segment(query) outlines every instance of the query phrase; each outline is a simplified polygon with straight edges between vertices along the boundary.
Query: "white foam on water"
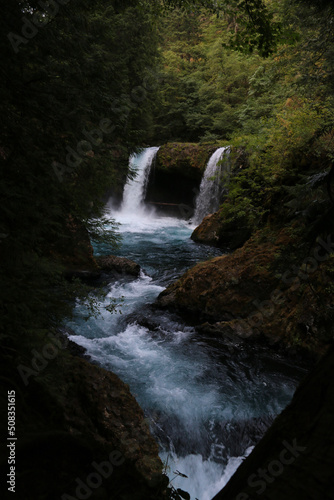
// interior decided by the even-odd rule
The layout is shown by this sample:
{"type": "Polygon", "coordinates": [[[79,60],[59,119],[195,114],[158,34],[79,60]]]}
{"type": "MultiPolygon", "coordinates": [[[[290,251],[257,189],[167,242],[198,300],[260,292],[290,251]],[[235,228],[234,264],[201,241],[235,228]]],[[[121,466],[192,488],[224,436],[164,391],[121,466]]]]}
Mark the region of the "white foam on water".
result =
{"type": "Polygon", "coordinates": [[[171,484],[175,489],[180,488],[190,494],[192,500],[196,498],[199,500],[210,500],[224,487],[245,458],[249,455],[254,447],[249,447],[241,457],[233,457],[229,458],[227,465],[220,464],[210,460],[204,460],[200,454],[190,454],[184,457],[178,457],[173,453],[161,453],[160,455],[164,464],[167,464],[167,474],[171,480],[171,484]],[[187,476],[186,478],[174,473],[177,471],[187,476]]]}
{"type": "Polygon", "coordinates": [[[167,231],[174,228],[179,231],[184,229],[186,235],[190,235],[192,231],[196,226],[185,220],[172,217],[162,216],[157,216],[151,211],[129,213],[125,213],[121,211],[112,212],[112,216],[121,224],[119,231],[122,233],[139,233],[141,236],[149,233],[153,233],[157,231],[167,231]]]}
{"type": "Polygon", "coordinates": [[[131,304],[138,305],[138,301],[146,302],[150,299],[154,299],[160,292],[164,290],[164,287],[152,283],[152,278],[148,276],[142,271],[139,278],[133,281],[123,283],[121,282],[117,282],[111,286],[110,290],[107,295],[107,297],[114,298],[119,298],[124,297],[127,301],[127,312],[129,312],[129,308],[131,304]]]}
{"type": "MultiPolygon", "coordinates": [[[[197,245],[189,239],[193,227],[187,221],[170,217],[159,217],[145,207],[144,201],[149,169],[158,148],[149,148],[130,160],[138,170],[138,177],[125,185],[123,203],[119,211],[110,214],[121,224],[120,231],[124,236],[122,250],[128,256],[148,269],[154,278],[142,271],[139,277],[134,279],[123,277],[109,285],[107,296],[102,302],[101,317],[84,321],[87,312],[83,306],[78,304],[75,311],[77,317],[68,325],[77,333],[69,338],[85,348],[92,359],[119,375],[122,380],[129,384],[132,392],[161,435],[157,434],[163,448],[161,456],[165,461],[169,455],[170,479],[174,476],[173,471],[177,470],[187,475],[189,479],[177,477],[171,482],[175,486],[191,493],[191,500],[210,500],[226,483],[242,461],[244,457],[230,457],[225,467],[222,462],[225,450],[221,430],[226,423],[242,421],[271,412],[276,413],[292,396],[293,386],[273,386],[277,376],[262,380],[258,373],[248,376],[243,365],[231,366],[214,357],[214,347],[209,350],[196,337],[193,327],[186,327],[169,315],[163,316],[158,327],[152,327],[152,331],[137,323],[148,324],[150,319],[145,316],[148,304],[152,304],[163,288],[161,277],[166,270],[168,278],[176,276],[179,270],[207,257],[205,246],[197,245]],[[116,312],[110,315],[105,309],[110,299],[120,300],[124,298],[123,314],[116,312]],[[284,401],[278,400],[281,393],[284,401]]],[[[215,160],[218,160],[223,151],[217,150],[215,160]]]]}

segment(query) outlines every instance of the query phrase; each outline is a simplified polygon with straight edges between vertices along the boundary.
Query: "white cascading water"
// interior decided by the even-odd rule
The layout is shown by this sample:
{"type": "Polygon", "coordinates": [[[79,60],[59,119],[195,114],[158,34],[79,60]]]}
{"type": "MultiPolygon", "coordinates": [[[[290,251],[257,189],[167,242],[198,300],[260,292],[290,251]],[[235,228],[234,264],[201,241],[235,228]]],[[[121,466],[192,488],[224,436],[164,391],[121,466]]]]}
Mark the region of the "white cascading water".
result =
{"type": "Polygon", "coordinates": [[[223,156],[229,152],[229,147],[220,147],[212,155],[209,160],[200,185],[199,193],[196,200],[194,215],[192,221],[195,224],[199,224],[205,216],[218,210],[220,202],[221,184],[221,174],[222,170],[219,162],[223,156]]]}
{"type": "Polygon", "coordinates": [[[144,149],[140,154],[133,154],[130,158],[130,168],[136,170],[137,174],[133,179],[128,178],[123,191],[123,199],[121,207],[121,213],[131,215],[141,213],[145,210],[144,203],[151,167],[159,147],[151,147],[144,149]]]}
{"type": "MultiPolygon", "coordinates": [[[[189,238],[193,229],[187,221],[170,217],[159,217],[144,208],[145,190],[150,167],[158,148],[149,148],[131,158],[131,166],[137,167],[138,177],[125,185],[123,205],[120,210],[111,214],[121,224],[122,244],[116,254],[132,259],[141,265],[142,271],[138,278],[122,276],[110,280],[107,297],[101,300],[101,317],[86,319],[87,311],[83,305],[77,304],[74,319],[69,324],[72,330],[71,339],[86,348],[93,361],[114,372],[127,383],[150,421],[152,432],[160,446],[160,453],[173,486],[189,492],[192,500],[210,500],[225,484],[262,433],[262,420],[278,414],[290,401],[298,380],[305,373],[292,366],[285,367],[276,354],[272,365],[270,352],[256,351],[254,345],[248,353],[246,345],[233,344],[231,339],[226,346],[222,338],[206,338],[175,315],[151,307],[160,292],[196,263],[221,254],[218,249],[196,244],[189,238]],[[123,300],[120,311],[109,314],[106,309],[110,298],[123,300]]],[[[107,244],[99,243],[94,246],[95,255],[115,253],[107,244]]],[[[222,147],[215,155],[216,162],[224,151],[222,147]]]]}

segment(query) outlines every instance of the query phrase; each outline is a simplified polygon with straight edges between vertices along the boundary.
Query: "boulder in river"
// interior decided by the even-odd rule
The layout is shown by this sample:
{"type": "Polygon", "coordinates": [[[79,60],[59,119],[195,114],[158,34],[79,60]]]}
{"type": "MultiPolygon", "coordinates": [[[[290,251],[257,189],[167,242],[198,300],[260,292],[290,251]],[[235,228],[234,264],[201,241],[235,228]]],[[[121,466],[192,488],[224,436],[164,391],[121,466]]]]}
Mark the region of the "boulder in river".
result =
{"type": "Polygon", "coordinates": [[[196,242],[218,247],[221,248],[228,248],[232,250],[240,247],[248,240],[251,235],[251,230],[244,221],[240,220],[232,223],[225,223],[222,217],[221,210],[218,210],[217,212],[207,215],[195,229],[191,235],[191,239],[196,242]]]}
{"type": "Polygon", "coordinates": [[[102,256],[96,257],[96,261],[100,269],[105,272],[116,272],[120,274],[125,274],[133,276],[138,277],[140,273],[140,265],[129,259],[112,255],[102,256]]]}
{"type": "MultiPolygon", "coordinates": [[[[53,357],[39,355],[37,364],[33,371],[28,365],[27,356],[22,357],[27,366],[20,365],[22,375],[12,370],[11,386],[17,388],[16,399],[17,423],[20,435],[16,450],[20,465],[19,470],[20,474],[15,497],[24,500],[72,498],[97,498],[101,500],[134,498],[141,500],[167,499],[168,478],[163,474],[163,465],[158,455],[158,446],[152,436],[145,416],[126,384],[114,374],[93,364],[79,356],[70,354],[65,335],[41,337],[38,347],[35,340],[36,354],[46,352],[45,347],[52,349],[53,357]],[[23,386],[21,376],[25,385],[24,390],[18,390],[23,386]]],[[[0,463],[0,472],[7,473],[7,459],[0,463]]],[[[3,384],[8,380],[2,376],[3,384]]]]}

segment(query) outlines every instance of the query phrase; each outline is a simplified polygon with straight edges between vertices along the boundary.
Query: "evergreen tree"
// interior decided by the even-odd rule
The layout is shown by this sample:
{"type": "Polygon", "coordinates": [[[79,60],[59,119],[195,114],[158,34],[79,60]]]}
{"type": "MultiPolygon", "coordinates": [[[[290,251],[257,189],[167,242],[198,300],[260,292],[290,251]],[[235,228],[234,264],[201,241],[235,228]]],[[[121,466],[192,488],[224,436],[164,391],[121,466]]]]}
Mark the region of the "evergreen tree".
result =
{"type": "Polygon", "coordinates": [[[204,8],[195,14],[176,9],[164,18],[161,24],[161,42],[162,60],[160,94],[160,106],[157,110],[156,121],[157,125],[156,132],[158,137],[164,140],[174,139],[196,141],[202,139],[212,141],[226,139],[238,126],[238,110],[248,99],[249,78],[261,60],[260,56],[243,55],[224,46],[228,43],[228,20],[224,17],[218,17],[204,8]]]}

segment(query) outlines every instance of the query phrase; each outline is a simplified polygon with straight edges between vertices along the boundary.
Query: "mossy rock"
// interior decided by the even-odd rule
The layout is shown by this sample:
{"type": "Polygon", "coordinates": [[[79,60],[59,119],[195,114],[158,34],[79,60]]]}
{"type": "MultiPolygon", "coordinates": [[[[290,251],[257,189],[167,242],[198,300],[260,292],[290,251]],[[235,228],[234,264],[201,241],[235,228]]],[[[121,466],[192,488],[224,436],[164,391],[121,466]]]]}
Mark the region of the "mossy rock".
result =
{"type": "Polygon", "coordinates": [[[201,223],[193,232],[191,236],[191,239],[196,242],[218,247],[221,248],[227,248],[231,250],[234,250],[242,246],[250,237],[252,233],[252,229],[248,226],[246,221],[242,218],[239,219],[233,222],[227,222],[223,220],[221,210],[207,216],[206,216],[201,223]]]}
{"type": "Polygon", "coordinates": [[[195,178],[196,180],[201,179],[207,163],[210,157],[217,148],[217,145],[202,145],[194,143],[167,143],[160,147],[157,156],[155,169],[167,171],[172,174],[177,172],[184,177],[195,178]]]}
{"type": "Polygon", "coordinates": [[[129,259],[112,255],[102,256],[96,257],[96,261],[98,265],[101,270],[106,272],[111,273],[115,272],[121,274],[125,274],[137,277],[140,275],[140,265],[129,259]]]}

